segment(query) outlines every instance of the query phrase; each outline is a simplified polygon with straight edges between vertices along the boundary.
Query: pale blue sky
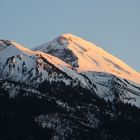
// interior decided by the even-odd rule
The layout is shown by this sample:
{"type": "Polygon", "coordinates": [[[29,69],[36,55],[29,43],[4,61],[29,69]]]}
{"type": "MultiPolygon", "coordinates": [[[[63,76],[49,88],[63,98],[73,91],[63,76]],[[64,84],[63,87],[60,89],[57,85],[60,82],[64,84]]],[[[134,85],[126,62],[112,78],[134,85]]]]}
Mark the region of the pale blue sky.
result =
{"type": "Polygon", "coordinates": [[[15,40],[20,43],[30,48],[41,44],[49,41],[64,33],[72,33],[93,42],[124,61],[129,65],[138,71],[140,71],[140,0],[0,0],[0,38],[15,40]]]}

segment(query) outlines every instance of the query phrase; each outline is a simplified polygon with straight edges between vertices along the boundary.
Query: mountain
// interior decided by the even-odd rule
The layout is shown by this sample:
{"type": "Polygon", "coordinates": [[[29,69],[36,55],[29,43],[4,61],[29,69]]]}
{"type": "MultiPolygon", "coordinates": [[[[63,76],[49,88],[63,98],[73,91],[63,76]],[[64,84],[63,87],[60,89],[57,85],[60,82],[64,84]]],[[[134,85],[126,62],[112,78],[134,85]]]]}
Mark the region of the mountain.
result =
{"type": "Polygon", "coordinates": [[[93,139],[98,140],[110,140],[114,139],[119,140],[139,140],[140,136],[139,132],[140,126],[140,79],[139,81],[140,74],[135,71],[122,61],[93,44],[71,34],[65,34],[58,37],[52,41],[39,46],[31,50],[13,41],[4,40],[0,40],[0,139],[3,140],[11,139],[16,140],[42,140],[46,139],[57,140],[78,140],[89,140],[93,139]]]}
{"type": "Polygon", "coordinates": [[[115,96],[119,96],[119,99],[124,100],[122,101],[127,102],[137,105],[135,106],[140,106],[140,101],[139,103],[140,97],[140,74],[134,70],[126,64],[117,58],[112,55],[108,53],[104,50],[89,42],[85,40],[75,36],[71,34],[65,34],[58,37],[52,41],[41,45],[33,49],[35,50],[39,50],[49,54],[55,56],[68,64],[70,64],[72,68],[76,70],[79,74],[85,76],[89,79],[92,84],[96,85],[96,91],[100,97],[102,97],[107,100],[112,100],[116,98],[115,96]],[[122,94],[116,95],[113,93],[117,90],[121,90],[118,92],[122,94]]]}
{"type": "Polygon", "coordinates": [[[137,83],[140,83],[140,74],[135,71],[126,64],[117,58],[112,55],[108,53],[104,50],[89,42],[73,35],[71,34],[65,34],[60,36],[54,40],[48,43],[46,43],[35,48],[35,50],[40,50],[47,53],[57,57],[69,64],[79,72],[81,73],[82,72],[93,71],[107,73],[115,75],[115,76],[123,78],[127,80],[133,81],[137,83]]]}

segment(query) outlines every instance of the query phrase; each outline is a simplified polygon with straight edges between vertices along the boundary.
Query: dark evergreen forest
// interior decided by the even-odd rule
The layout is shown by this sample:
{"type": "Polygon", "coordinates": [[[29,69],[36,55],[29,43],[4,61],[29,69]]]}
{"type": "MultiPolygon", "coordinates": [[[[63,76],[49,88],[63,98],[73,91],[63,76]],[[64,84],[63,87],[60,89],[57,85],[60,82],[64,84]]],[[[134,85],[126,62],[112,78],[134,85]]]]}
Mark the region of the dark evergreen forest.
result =
{"type": "MultiPolygon", "coordinates": [[[[107,101],[98,97],[94,92],[90,92],[80,87],[80,85],[74,88],[66,85],[62,82],[48,82],[46,81],[41,84],[37,90],[41,93],[39,94],[34,94],[32,90],[27,92],[22,86],[19,90],[17,95],[13,98],[9,97],[10,93],[6,90],[0,84],[0,140],[47,140],[51,139],[56,133],[55,127],[49,128],[45,127],[41,127],[39,123],[35,121],[36,117],[43,114],[57,114],[63,119],[70,124],[69,127],[73,130],[66,135],[65,134],[64,139],[69,140],[75,139],[76,140],[140,140],[140,109],[130,104],[125,104],[121,102],[117,102],[115,99],[113,102],[107,101]],[[94,115],[97,120],[98,118],[98,123],[97,127],[91,127],[91,124],[87,122],[86,116],[87,112],[94,115]],[[67,104],[69,107],[75,110],[69,110],[57,104],[58,99],[62,102],[67,104]]],[[[17,82],[12,84],[17,85],[17,82]]]]}

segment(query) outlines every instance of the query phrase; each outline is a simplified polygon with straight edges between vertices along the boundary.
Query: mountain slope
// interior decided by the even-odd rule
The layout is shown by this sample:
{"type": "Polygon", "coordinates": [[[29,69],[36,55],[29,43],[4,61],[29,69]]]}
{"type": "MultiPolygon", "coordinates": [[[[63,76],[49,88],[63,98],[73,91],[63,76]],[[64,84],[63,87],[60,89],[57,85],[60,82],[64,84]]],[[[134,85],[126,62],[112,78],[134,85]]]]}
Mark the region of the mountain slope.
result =
{"type": "Polygon", "coordinates": [[[75,83],[75,84],[79,82],[82,86],[88,87],[88,84],[84,77],[83,77],[73,70],[71,69],[70,65],[69,65],[57,58],[48,54],[44,53],[40,51],[33,51],[22,46],[15,42],[5,41],[7,40],[1,40],[0,49],[1,47],[0,54],[0,78],[3,79],[24,83],[34,86],[38,85],[39,84],[45,80],[52,81],[61,81],[61,80],[68,84],[75,83]],[[76,82],[71,82],[74,81],[76,82]]]}
{"type": "Polygon", "coordinates": [[[139,117],[140,113],[140,109],[130,105],[121,103],[113,102],[105,102],[104,99],[99,98],[96,94],[90,93],[82,89],[85,94],[81,94],[81,89],[76,89],[70,86],[66,86],[63,82],[59,90],[53,91],[58,82],[54,84],[45,84],[44,92],[43,93],[37,90],[22,84],[14,82],[4,81],[0,81],[0,139],[3,140],[11,139],[14,140],[24,140],[28,139],[37,140],[45,140],[43,139],[52,140],[64,140],[68,139],[79,140],[100,140],[110,140],[114,139],[119,140],[133,140],[131,139],[139,140],[140,136],[139,132],[140,126],[140,122],[139,117]],[[16,96],[9,97],[9,93],[11,95],[12,90],[16,90],[16,96]],[[51,86],[53,90],[47,90],[51,86]]]}
{"type": "Polygon", "coordinates": [[[40,50],[47,53],[51,54],[70,64],[73,68],[77,69],[80,73],[82,72],[91,71],[107,73],[112,74],[118,77],[119,77],[132,81],[136,83],[140,83],[140,74],[131,68],[126,64],[117,58],[112,55],[108,53],[104,50],[89,42],[73,35],[71,34],[65,34],[60,36],[54,40],[48,43],[46,43],[35,48],[35,50],[40,50]]]}

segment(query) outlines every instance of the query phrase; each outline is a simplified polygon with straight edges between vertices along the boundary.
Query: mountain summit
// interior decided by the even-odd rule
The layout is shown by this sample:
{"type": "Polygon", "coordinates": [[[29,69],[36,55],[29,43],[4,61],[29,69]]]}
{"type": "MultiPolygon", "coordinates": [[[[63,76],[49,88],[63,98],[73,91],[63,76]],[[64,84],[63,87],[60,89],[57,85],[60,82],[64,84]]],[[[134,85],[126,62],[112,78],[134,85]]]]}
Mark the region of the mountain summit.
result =
{"type": "Polygon", "coordinates": [[[86,71],[102,72],[112,74],[121,78],[127,79],[136,83],[140,83],[140,74],[134,70],[126,64],[119,59],[108,53],[104,50],[102,48],[98,47],[92,43],[80,38],[75,36],[76,35],[69,34],[65,34],[58,37],[52,41],[41,45],[35,48],[35,50],[39,50],[57,57],[69,64],[79,72],[88,72],[86,71]]]}

